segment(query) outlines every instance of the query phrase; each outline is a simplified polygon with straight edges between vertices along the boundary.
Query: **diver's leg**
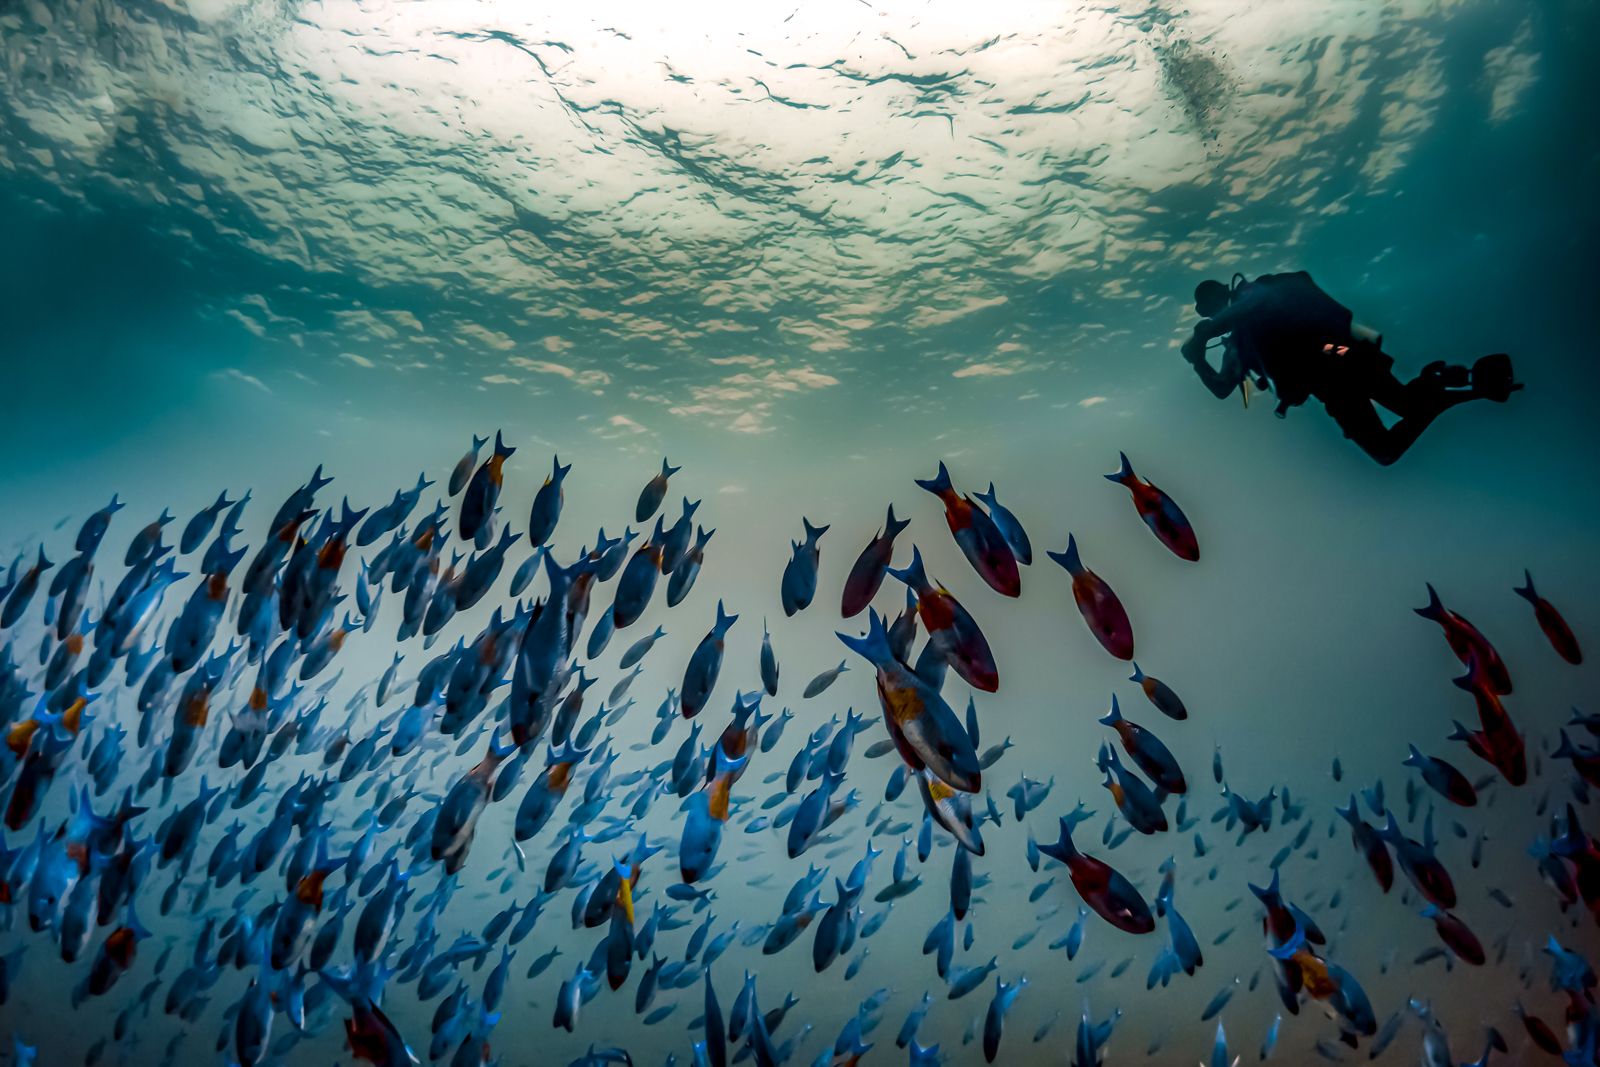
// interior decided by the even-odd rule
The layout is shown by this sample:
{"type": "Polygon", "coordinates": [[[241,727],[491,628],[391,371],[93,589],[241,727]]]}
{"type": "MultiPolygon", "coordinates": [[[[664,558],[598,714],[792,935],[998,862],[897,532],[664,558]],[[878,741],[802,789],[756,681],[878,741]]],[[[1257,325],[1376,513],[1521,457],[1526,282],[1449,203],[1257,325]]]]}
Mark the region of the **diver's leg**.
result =
{"type": "Polygon", "coordinates": [[[1437,391],[1430,398],[1416,395],[1407,402],[1407,412],[1391,426],[1384,426],[1371,400],[1352,395],[1324,399],[1324,406],[1347,436],[1380,465],[1387,466],[1397,461],[1444,410],[1457,404],[1475,398],[1474,394],[1437,391]]]}
{"type": "Polygon", "coordinates": [[[1484,356],[1471,368],[1433,363],[1409,383],[1401,383],[1392,372],[1393,360],[1371,344],[1356,344],[1343,357],[1342,375],[1317,395],[1347,436],[1383,466],[1397,461],[1444,410],[1475,399],[1502,401],[1522,386],[1512,376],[1509,358],[1503,355],[1484,356]],[[1387,428],[1373,405],[1379,404],[1400,418],[1387,428]]]}
{"type": "Polygon", "coordinates": [[[1508,393],[1521,387],[1512,382],[1507,357],[1483,357],[1473,368],[1439,361],[1429,364],[1410,382],[1401,382],[1393,373],[1393,359],[1373,346],[1353,345],[1348,360],[1354,389],[1402,419],[1416,415],[1432,420],[1443,409],[1468,400],[1483,398],[1503,400],[1508,393]]]}
{"type": "MultiPolygon", "coordinates": [[[[1350,343],[1324,344],[1322,351],[1324,357],[1323,374],[1329,379],[1324,390],[1312,390],[1326,402],[1333,395],[1352,404],[1372,400],[1401,417],[1411,410],[1411,399],[1406,385],[1392,375],[1393,359],[1385,354],[1374,341],[1362,335],[1364,328],[1354,327],[1350,343]]],[[[1351,418],[1359,418],[1353,406],[1348,413],[1351,418]]]]}
{"type": "Polygon", "coordinates": [[[1384,426],[1371,401],[1352,397],[1323,400],[1328,413],[1340,427],[1346,437],[1353,441],[1380,465],[1387,466],[1396,461],[1410,442],[1398,447],[1390,441],[1390,429],[1384,426]]]}
{"type": "Polygon", "coordinates": [[[1454,372],[1459,371],[1459,384],[1466,385],[1467,368],[1447,368],[1442,363],[1431,365],[1409,383],[1400,381],[1393,372],[1394,360],[1373,343],[1362,343],[1359,339],[1342,359],[1349,381],[1349,388],[1402,418],[1432,408],[1435,394],[1456,380],[1454,372]]]}
{"type": "Polygon", "coordinates": [[[1366,377],[1365,383],[1368,396],[1375,402],[1401,418],[1408,416],[1418,407],[1418,380],[1404,384],[1392,373],[1392,361],[1390,365],[1371,371],[1366,377]]]}

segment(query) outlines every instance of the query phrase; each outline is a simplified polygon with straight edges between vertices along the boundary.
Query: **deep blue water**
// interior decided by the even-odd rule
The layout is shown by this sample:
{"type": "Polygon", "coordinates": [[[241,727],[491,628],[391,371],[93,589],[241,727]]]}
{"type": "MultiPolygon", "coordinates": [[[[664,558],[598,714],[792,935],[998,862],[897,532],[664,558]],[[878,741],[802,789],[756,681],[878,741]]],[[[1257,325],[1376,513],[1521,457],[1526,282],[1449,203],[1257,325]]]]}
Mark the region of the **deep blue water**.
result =
{"type": "MultiPolygon", "coordinates": [[[[170,507],[167,543],[220,490],[254,493],[239,542],[256,551],[276,506],[320,464],[335,478],[315,506],[380,506],[423,471],[436,480],[406,523],[414,531],[472,436],[502,430],[509,444],[501,521],[519,533],[555,454],[573,466],[552,551],[560,563],[632,521],[637,489],[670,456],[669,524],[687,497],[714,536],[693,592],[669,611],[661,597],[594,660],[585,718],[613,688],[627,643],[662,625],[611,739],[617,774],[658,770],[690,733],[682,720],[652,747],[652,715],[724,601],[738,615],[700,739],[714,740],[738,691],[754,690],[763,617],[783,668],[763,711],[796,717],[739,782],[709,906],[656,943],[678,960],[707,913],[713,934],[771,924],[796,877],[826,864],[823,900],[873,842],[865,915],[922,815],[915,789],[876,810],[897,757],[864,758],[881,724],[857,737],[844,782],[862,801],[799,859],[786,856],[783,831],[746,832],[774,794],[806,735],[849,709],[880,720],[871,670],[838,642],[840,587],[891,501],[929,566],[982,625],[1003,682],[975,698],[983,746],[1016,743],[983,778],[1004,819],[988,826],[962,966],[997,958],[997,977],[1030,979],[1007,1020],[1001,1062],[1069,1063],[1079,1013],[1121,1011],[1108,1062],[1192,1063],[1211,1055],[1213,995],[1240,980],[1220,1019],[1248,1062],[1279,1010],[1252,894],[1283,846],[1282,886],[1329,934],[1324,954],[1360,981],[1380,1021],[1406,1013],[1384,1062],[1415,1061],[1424,1033],[1406,998],[1427,1000],[1465,1063],[1492,1022],[1526,1063],[1541,1062],[1512,1010],[1518,1000],[1556,1025],[1547,938],[1595,957],[1595,927],[1582,903],[1562,909],[1527,851],[1572,802],[1591,833],[1600,823],[1570,765],[1549,756],[1572,709],[1597,712],[1593,667],[1563,664],[1512,590],[1527,568],[1588,648],[1600,631],[1592,404],[1597,90],[1588,52],[1600,19],[1593,2],[1195,3],[1183,6],[727,5],[534,12],[506,3],[0,3],[0,445],[5,559],[68,561],[79,524],[116,491],[126,503],[100,550],[87,621],[101,617],[134,531],[170,507]],[[1403,378],[1430,361],[1512,352],[1525,392],[1446,413],[1395,467],[1373,465],[1312,402],[1276,421],[1269,398],[1213,400],[1178,357],[1199,278],[1304,269],[1383,336],[1403,378]],[[1415,616],[1430,583],[1494,642],[1516,682],[1505,703],[1528,742],[1529,782],[1486,784],[1476,808],[1454,809],[1401,763],[1411,742],[1480,780],[1494,771],[1446,734],[1475,710],[1439,628],[1415,616]],[[1165,857],[1177,859],[1177,903],[1205,950],[1202,969],[1149,992],[1145,978],[1168,932],[1129,936],[1090,915],[1081,955],[1052,951],[1080,904],[1062,867],[1025,858],[1080,798],[1097,812],[1079,838],[1153,899],[1165,857]],[[1417,958],[1441,945],[1405,877],[1381,894],[1332,807],[1378,779],[1413,838],[1430,806],[1462,917],[1489,948],[1485,967],[1417,958]],[[1112,802],[1093,763],[1109,696],[1164,740],[1187,773],[1189,829],[1101,844],[1112,802]],[[1031,535],[1036,557],[1015,601],[989,590],[956,548],[922,479],[943,460],[966,492],[994,486],[1031,535]],[[1066,574],[1043,557],[1071,535],[1128,607],[1141,667],[1173,684],[1192,714],[1164,720],[1078,620],[1066,574]],[[1119,453],[1178,500],[1199,533],[1201,562],[1180,562],[1147,533],[1109,473],[1119,453]],[[1209,821],[1224,803],[1209,768],[1219,745],[1230,789],[1253,798],[1285,791],[1302,813],[1242,839],[1209,821]],[[803,518],[826,525],[816,604],[785,619],[778,584],[803,518]],[[1020,822],[1005,791],[1025,776],[1055,786],[1020,822]],[[822,697],[802,699],[805,681],[844,658],[851,668],[822,697]]],[[[170,910],[159,907],[177,868],[154,870],[133,895],[153,937],[109,995],[69,1007],[108,924],[74,964],[12,904],[0,954],[23,951],[0,1029],[40,1047],[39,1063],[79,1062],[151,981],[155,999],[101,1061],[230,1060],[232,1011],[258,968],[226,966],[191,1026],[161,1011],[205,921],[263,912],[286,896],[279,869],[198,896],[212,847],[235,815],[254,833],[291,782],[323,771],[314,751],[274,763],[259,801],[208,823],[170,910]]],[[[805,939],[775,957],[735,941],[711,971],[725,1011],[751,970],[766,1008],[799,997],[775,1038],[812,1063],[874,990],[888,990],[864,1064],[903,1060],[893,1035],[925,989],[937,1000],[920,1034],[954,1063],[982,1062],[977,1040],[994,981],[951,1003],[922,939],[948,908],[953,846],[941,833],[918,890],[821,976],[805,939]]],[[[571,928],[569,887],[517,949],[491,1053],[503,1063],[569,1063],[591,1044],[627,1046],[638,1063],[689,1062],[703,1000],[695,963],[669,1017],[649,1027],[632,1011],[638,978],[587,1003],[573,1034],[550,1027],[557,991],[606,932],[571,928]],[[562,955],[532,980],[525,967],[554,946],[562,955]]],[[[400,638],[404,597],[393,592],[291,707],[331,680],[321,728],[358,740],[394,726],[415,685],[374,709],[371,688],[397,651],[403,680],[516,604],[507,584],[529,549],[519,541],[491,593],[431,639],[400,638]]],[[[438,948],[534,895],[588,772],[516,867],[509,828],[523,785],[488,810],[438,930],[438,948]]],[[[358,841],[375,792],[417,786],[403,824],[376,837],[373,864],[477,761],[504,689],[465,734],[365,769],[326,806],[336,852],[358,841]]],[[[166,749],[180,681],[158,704],[150,745],[133,745],[141,713],[119,662],[33,819],[4,837],[12,849],[61,824],[94,744],[116,723],[131,732],[103,809],[166,749]]],[[[206,781],[239,787],[217,750],[258,673],[255,649],[234,655],[190,767],[144,791],[135,837],[148,837],[206,781]]],[[[22,682],[0,711],[11,725],[31,715],[50,652],[45,590],[3,635],[22,682]]],[[[637,882],[641,925],[678,876],[679,800],[661,795],[637,828],[665,844],[637,882]]],[[[348,1062],[338,997],[329,997],[301,1036],[278,1014],[274,1062],[348,1062]]],[[[1338,1030],[1311,1001],[1283,1022],[1277,1060],[1306,1063],[1338,1030]]],[[[424,1060],[434,1009],[394,978],[382,1005],[424,1060]]],[[[141,644],[146,649],[198,585],[196,553],[141,644]]],[[[613,789],[591,832],[626,821],[632,786],[613,789]]],[[[339,571],[342,616],[379,541],[339,571]]],[[[586,881],[637,837],[587,847],[586,881]]],[[[479,998],[500,948],[459,978],[479,998]]],[[[425,854],[415,862],[419,899],[441,879],[425,854]]],[[[394,963],[417,939],[415,911],[400,922],[394,963]]],[[[943,693],[959,714],[971,690],[952,673],[943,693]]],[[[897,613],[901,589],[891,578],[873,604],[897,613]]]]}

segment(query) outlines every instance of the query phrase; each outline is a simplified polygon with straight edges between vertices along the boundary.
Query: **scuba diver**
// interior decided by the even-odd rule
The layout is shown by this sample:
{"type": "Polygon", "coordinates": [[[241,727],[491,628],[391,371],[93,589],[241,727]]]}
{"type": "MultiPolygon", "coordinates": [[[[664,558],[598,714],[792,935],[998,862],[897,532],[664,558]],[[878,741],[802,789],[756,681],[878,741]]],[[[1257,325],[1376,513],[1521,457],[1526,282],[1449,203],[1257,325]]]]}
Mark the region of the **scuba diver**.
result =
{"type": "Polygon", "coordinates": [[[1354,322],[1352,313],[1319,288],[1305,271],[1260,276],[1253,283],[1236,274],[1231,285],[1208,279],[1195,288],[1195,307],[1201,318],[1181,352],[1213,394],[1222,399],[1241,388],[1247,404],[1250,385],[1275,393],[1279,418],[1311,397],[1317,398],[1349,438],[1381,465],[1394,464],[1443,410],[1477,398],[1503,402],[1523,385],[1514,380],[1509,355],[1486,355],[1469,368],[1440,361],[1428,364],[1416,378],[1404,384],[1393,375],[1393,359],[1381,350],[1382,336],[1354,322]],[[1220,368],[1214,370],[1207,358],[1207,342],[1225,336],[1220,368]],[[1380,405],[1399,418],[1390,426],[1385,426],[1374,405],[1380,405]]]}

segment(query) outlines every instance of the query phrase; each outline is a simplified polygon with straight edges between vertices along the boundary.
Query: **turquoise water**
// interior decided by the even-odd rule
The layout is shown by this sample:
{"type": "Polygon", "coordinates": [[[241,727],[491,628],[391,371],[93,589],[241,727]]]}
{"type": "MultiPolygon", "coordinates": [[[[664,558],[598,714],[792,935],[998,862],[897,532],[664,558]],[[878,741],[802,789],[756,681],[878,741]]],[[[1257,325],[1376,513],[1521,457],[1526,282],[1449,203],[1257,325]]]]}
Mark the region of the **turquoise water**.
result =
{"type": "MultiPolygon", "coordinates": [[[[863,758],[881,725],[858,737],[845,780],[863,799],[820,846],[791,861],[780,830],[744,834],[808,733],[847,709],[879,718],[871,670],[838,642],[838,591],[889,502],[910,521],[895,562],[915,545],[988,635],[1003,684],[976,696],[982,743],[1016,742],[984,779],[1005,819],[987,827],[966,965],[998,957],[999,978],[1030,978],[1007,1023],[1001,1061],[1065,1064],[1085,997],[1097,1019],[1121,1008],[1109,1062],[1191,1063],[1211,1054],[1207,1001],[1235,977],[1242,985],[1221,1014],[1236,1052],[1252,1060],[1279,1007],[1248,888],[1308,822],[1311,834],[1281,865],[1284,888],[1329,934],[1326,954],[1361,981],[1380,1020],[1427,998],[1464,1062],[1491,1021],[1534,1063],[1513,1002],[1560,1020],[1541,949],[1550,935],[1593,957],[1596,932],[1581,903],[1562,912],[1526,850],[1580,790],[1552,750],[1571,707],[1596,711],[1592,667],[1560,662],[1513,591],[1526,567],[1588,645],[1597,623],[1592,247],[1597,234],[1594,3],[1358,2],[1162,5],[606,5],[540,13],[511,3],[0,3],[0,321],[3,547],[65,564],[81,520],[120,492],[88,613],[98,618],[135,530],[170,507],[167,541],[221,489],[254,492],[239,543],[260,545],[273,509],[320,463],[335,478],[316,506],[379,506],[428,471],[419,520],[474,434],[506,434],[504,522],[519,533],[554,454],[573,466],[553,550],[560,563],[632,520],[637,489],[670,457],[669,524],[686,494],[715,535],[692,593],[669,611],[661,598],[596,660],[590,710],[623,675],[615,662],[632,638],[664,626],[612,734],[618,773],[655,769],[689,734],[683,721],[651,747],[652,712],[725,601],[738,614],[701,740],[723,729],[735,690],[754,690],[763,616],[784,669],[777,698],[796,719],[741,780],[710,908],[657,942],[677,959],[708,912],[715,932],[770,923],[809,861],[844,878],[877,826],[921,820],[914,789],[867,822],[897,757],[863,758]],[[1304,269],[1383,336],[1403,378],[1433,360],[1512,352],[1525,392],[1446,413],[1397,466],[1373,465],[1312,402],[1276,421],[1269,398],[1214,400],[1179,358],[1199,278],[1304,269]],[[1490,964],[1413,963],[1438,941],[1415,892],[1380,894],[1332,807],[1380,778],[1403,817],[1409,742],[1479,778],[1491,769],[1445,735],[1475,710],[1438,628],[1414,616],[1429,583],[1494,641],[1516,680],[1505,702],[1529,740],[1532,780],[1491,785],[1470,811],[1433,799],[1441,852],[1490,964]],[[1079,905],[1061,866],[1029,870],[1024,852],[1081,799],[1097,812],[1079,837],[1153,898],[1166,856],[1178,859],[1177,903],[1206,951],[1203,969],[1149,992],[1144,979],[1166,934],[1126,935],[1090,916],[1082,955],[1051,951],[1079,905]],[[1112,803],[1093,764],[1109,696],[1166,742],[1188,774],[1193,829],[1099,844],[1112,803]],[[954,546],[935,499],[915,487],[944,460],[963,491],[994,486],[1031,535],[1036,557],[1014,602],[988,589],[954,546]],[[1183,694],[1191,718],[1165,721],[1078,621],[1066,574],[1043,557],[1071,535],[1128,606],[1140,664],[1183,694]],[[1180,562],[1145,532],[1112,472],[1119,452],[1180,502],[1200,535],[1201,563],[1180,562]],[[1242,840],[1208,821],[1221,802],[1208,767],[1220,744],[1229,786],[1252,798],[1286,787],[1305,815],[1242,840]],[[825,524],[817,603],[785,619],[778,584],[803,517],[825,524]],[[1020,823],[1004,791],[1024,775],[1056,785],[1020,823]],[[802,699],[804,682],[844,658],[852,669],[821,697],[802,699]]],[[[238,882],[188,909],[231,811],[207,826],[179,905],[160,915],[169,867],[136,895],[154,938],[112,993],[72,1010],[68,993],[87,971],[15,914],[0,954],[26,946],[0,1029],[39,1046],[41,1064],[79,1060],[148,981],[161,980],[153,1011],[102,1054],[131,1064],[210,1056],[253,971],[226,969],[191,1028],[160,1010],[204,920],[234,911],[238,882]]],[[[982,1062],[967,1034],[994,985],[949,1003],[922,938],[945,911],[952,848],[943,840],[846,983],[847,957],[817,976],[803,942],[772,958],[736,941],[712,970],[725,1011],[745,969],[759,972],[763,1007],[800,998],[775,1037],[811,1063],[873,990],[892,989],[864,1063],[900,1061],[893,1033],[925,989],[938,999],[920,1035],[955,1063],[982,1062]]],[[[689,1062],[702,987],[660,993],[674,1013],[648,1027],[631,1011],[637,979],[588,1003],[573,1034],[550,1028],[557,990],[605,931],[571,929],[568,888],[520,945],[491,1048],[503,1063],[568,1063],[592,1043],[627,1046],[639,1063],[689,1062]],[[553,946],[563,954],[532,980],[525,966],[553,946]]],[[[533,893],[577,792],[515,865],[508,831],[520,789],[488,810],[439,930],[441,946],[533,893]]],[[[398,639],[403,597],[386,592],[371,632],[353,634],[317,685],[338,674],[323,728],[401,652],[403,679],[506,608],[523,540],[491,593],[436,637],[398,639]]],[[[208,782],[236,783],[216,749],[257,672],[241,651],[190,769],[147,793],[140,837],[208,782]]],[[[110,725],[140,719],[120,669],[20,843],[64,818],[88,750],[110,725]]],[[[277,1018],[278,1063],[348,1060],[336,997],[296,1036],[277,1018]]],[[[669,847],[643,866],[640,923],[677,877],[678,800],[662,796],[641,826],[669,847]]],[[[486,714],[467,753],[439,740],[414,771],[425,795],[444,794],[488,743],[486,714]]],[[[32,694],[41,690],[45,592],[4,636],[32,694]]],[[[1284,1021],[1276,1058],[1303,1063],[1337,1028],[1311,1003],[1284,1021]]],[[[383,1005],[424,1060],[434,1008],[396,979],[383,1005]]],[[[328,807],[336,849],[355,843],[370,796],[348,785],[328,807]]],[[[1415,1060],[1425,1028],[1409,1014],[1384,1061],[1415,1060]]],[[[271,768],[267,798],[319,765],[308,753],[271,768]]],[[[904,835],[880,832],[866,915],[904,835]]],[[[401,711],[410,687],[349,726],[358,740],[401,711]]],[[[116,786],[135,783],[151,759],[130,740],[116,786]]],[[[247,911],[284,896],[277,873],[256,879],[247,911]]],[[[368,771],[374,790],[412,765],[385,760],[368,771]]],[[[476,999],[500,950],[463,979],[476,999]]],[[[168,594],[160,619],[173,619],[197,581],[168,594]]],[[[372,862],[428,807],[417,799],[372,862]]],[[[943,692],[959,714],[969,689],[952,675],[943,692]]],[[[626,816],[628,786],[591,828],[626,816]]],[[[339,578],[354,613],[355,552],[339,578]]],[[[599,865],[630,837],[585,850],[599,865]]],[[[892,578],[874,605],[900,609],[892,578]]]]}

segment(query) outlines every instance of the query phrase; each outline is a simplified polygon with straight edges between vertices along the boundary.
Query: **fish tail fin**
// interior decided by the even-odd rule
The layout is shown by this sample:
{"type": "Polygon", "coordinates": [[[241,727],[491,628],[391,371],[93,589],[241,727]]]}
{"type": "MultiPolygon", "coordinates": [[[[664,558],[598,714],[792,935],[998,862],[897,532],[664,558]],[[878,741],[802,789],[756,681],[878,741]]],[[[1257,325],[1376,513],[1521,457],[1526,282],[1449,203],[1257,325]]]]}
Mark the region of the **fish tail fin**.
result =
{"type": "Polygon", "coordinates": [[[1069,538],[1067,546],[1062,552],[1047,551],[1047,556],[1070,573],[1075,575],[1083,569],[1074,536],[1069,533],[1069,538]]]}
{"type": "Polygon", "coordinates": [[[952,491],[953,487],[945,462],[940,461],[938,471],[935,477],[931,479],[915,479],[915,483],[921,488],[936,495],[941,496],[952,491]]]}
{"type": "Polygon", "coordinates": [[[1451,679],[1453,685],[1462,690],[1471,693],[1478,689],[1486,686],[1486,673],[1480,665],[1479,660],[1475,652],[1469,650],[1467,654],[1467,668],[1464,674],[1451,679]]]}
{"type": "Polygon", "coordinates": [[[1131,662],[1133,673],[1128,679],[1137,684],[1142,684],[1146,676],[1139,667],[1136,661],[1131,662]]]}
{"type": "Polygon", "coordinates": [[[681,466],[674,467],[670,465],[667,457],[663,457],[661,472],[663,478],[669,478],[674,474],[681,470],[681,466]]]}
{"type": "Polygon", "coordinates": [[[919,586],[929,584],[923,560],[918,546],[913,545],[913,559],[906,570],[912,579],[912,584],[919,586]]]}
{"type": "Polygon", "coordinates": [[[1422,766],[1425,760],[1424,756],[1413,743],[1412,745],[1408,745],[1408,754],[1401,763],[1405,766],[1418,767],[1422,766]]]}
{"type": "Polygon", "coordinates": [[[814,542],[827,532],[829,525],[824,525],[818,526],[814,525],[806,518],[802,517],[803,528],[808,542],[814,542]]]}
{"type": "Polygon", "coordinates": [[[1087,821],[1094,816],[1095,812],[1086,808],[1080,800],[1071,813],[1063,817],[1069,831],[1087,821]]]}
{"type": "Polygon", "coordinates": [[[512,755],[518,750],[518,746],[508,738],[505,742],[499,742],[499,734],[492,734],[489,741],[489,757],[497,761],[502,760],[512,755]]]}
{"type": "Polygon", "coordinates": [[[1060,820],[1058,838],[1056,842],[1042,844],[1038,846],[1040,852],[1063,863],[1069,863],[1072,858],[1080,855],[1072,839],[1072,831],[1075,824],[1071,816],[1063,816],[1060,820]]]}
{"type": "Polygon", "coordinates": [[[1578,755],[1578,754],[1564,728],[1558,732],[1558,746],[1552,754],[1553,759],[1570,759],[1578,755]]]}
{"type": "Polygon", "coordinates": [[[1452,732],[1447,736],[1447,740],[1458,741],[1469,741],[1473,733],[1458,720],[1453,720],[1452,725],[1452,732]]]}
{"type": "Polygon", "coordinates": [[[893,503],[888,506],[884,535],[886,539],[893,540],[910,525],[910,519],[899,519],[895,518],[893,503]]]}
{"type": "Polygon", "coordinates": [[[1251,883],[1247,883],[1250,890],[1257,898],[1264,902],[1279,900],[1281,895],[1280,884],[1280,872],[1278,868],[1274,868],[1272,878],[1268,886],[1263,888],[1251,883]]]}
{"type": "Polygon", "coordinates": [[[1111,698],[1111,706],[1109,711],[1098,720],[1100,724],[1108,726],[1114,726],[1118,723],[1124,721],[1120,711],[1117,697],[1114,693],[1111,698]]]}
{"type": "Polygon", "coordinates": [[[124,925],[133,935],[136,941],[144,940],[152,936],[151,932],[142,922],[136,913],[133,896],[130,896],[126,909],[124,920],[124,925]]]}
{"type": "Polygon", "coordinates": [[[1549,850],[1551,854],[1569,859],[1585,851],[1588,846],[1587,838],[1580,824],[1574,806],[1569,803],[1566,810],[1565,823],[1562,833],[1551,840],[1549,850]]]}
{"type": "Polygon", "coordinates": [[[497,430],[495,436],[494,450],[496,455],[502,459],[508,458],[515,452],[516,448],[504,445],[502,432],[497,430]]]}
{"type": "Polygon", "coordinates": [[[479,451],[489,440],[488,436],[483,437],[479,437],[475,434],[471,435],[473,444],[473,452],[479,451]]]}
{"type": "Polygon", "coordinates": [[[1119,452],[1120,467],[1117,472],[1104,475],[1106,479],[1125,486],[1132,486],[1136,481],[1137,477],[1125,453],[1119,452]]]}
{"type": "Polygon", "coordinates": [[[1537,603],[1538,598],[1531,575],[1531,572],[1525,569],[1524,574],[1525,581],[1523,586],[1518,587],[1514,587],[1513,591],[1531,603],[1537,603]]]}
{"type": "Polygon", "coordinates": [[[716,621],[714,629],[719,635],[725,634],[738,619],[738,615],[727,613],[721,600],[719,599],[717,607],[716,621]]]}
{"type": "Polygon", "coordinates": [[[911,562],[903,568],[887,567],[886,571],[889,575],[904,583],[908,587],[908,591],[916,589],[927,584],[927,579],[919,547],[913,544],[913,557],[911,562]]]}
{"type": "Polygon", "coordinates": [[[314,856],[311,868],[314,871],[330,869],[330,857],[328,847],[328,839],[325,833],[318,836],[314,852],[314,856]]]}
{"type": "Polygon", "coordinates": [[[885,662],[892,658],[892,652],[889,645],[887,632],[882,618],[875,610],[869,609],[869,629],[867,635],[855,636],[840,633],[836,634],[846,647],[874,663],[885,662]]]}
{"type": "Polygon", "coordinates": [[[565,595],[553,592],[563,588],[565,579],[576,574],[579,566],[583,563],[585,557],[580,556],[571,568],[564,568],[556,561],[552,552],[548,551],[548,546],[540,546],[547,548],[542,554],[543,558],[542,562],[552,593],[549,601],[554,601],[559,596],[565,595]]]}
{"type": "Polygon", "coordinates": [[[1426,583],[1429,597],[1429,602],[1425,607],[1413,609],[1416,614],[1428,620],[1436,622],[1443,618],[1445,608],[1431,583],[1426,583]]]}
{"type": "Polygon", "coordinates": [[[571,470],[572,464],[570,463],[564,466],[560,464],[558,455],[553,454],[552,481],[559,481],[565,477],[567,473],[571,470]]]}
{"type": "Polygon", "coordinates": [[[347,534],[355,529],[358,523],[371,512],[371,506],[352,512],[346,498],[343,511],[343,516],[340,524],[342,533],[347,534]]]}

